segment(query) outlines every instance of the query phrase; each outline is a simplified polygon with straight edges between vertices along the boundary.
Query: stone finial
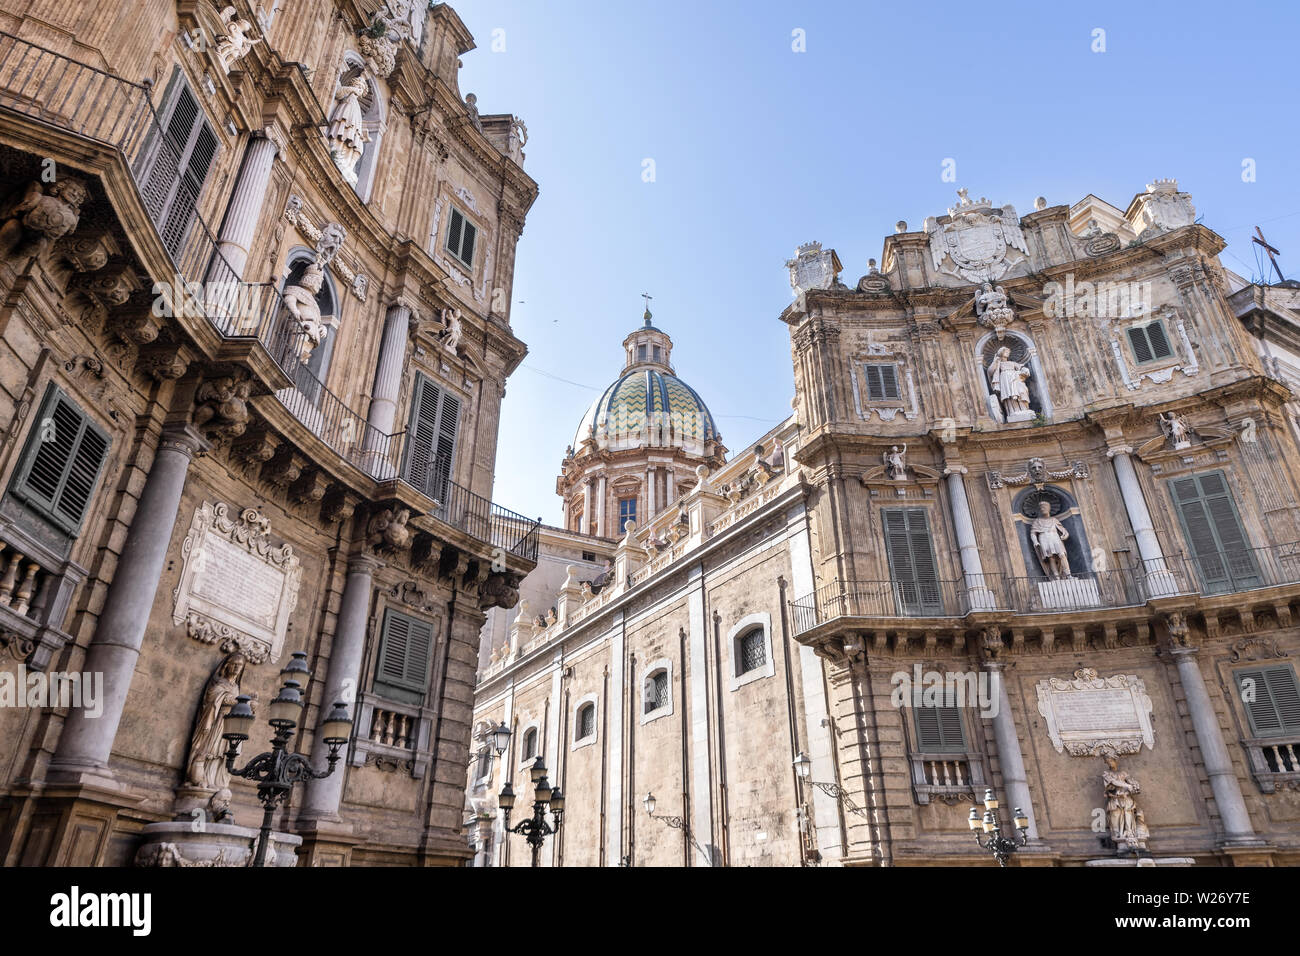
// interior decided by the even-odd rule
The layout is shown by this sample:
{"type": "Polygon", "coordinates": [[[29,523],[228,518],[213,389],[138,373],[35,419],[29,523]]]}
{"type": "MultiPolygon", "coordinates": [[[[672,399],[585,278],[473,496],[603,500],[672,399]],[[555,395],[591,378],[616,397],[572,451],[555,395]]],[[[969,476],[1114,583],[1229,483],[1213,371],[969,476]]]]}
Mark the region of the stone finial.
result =
{"type": "Polygon", "coordinates": [[[1034,202],[1034,209],[1037,211],[1041,211],[1047,208],[1048,203],[1045,197],[1039,195],[1034,202]]]}
{"type": "Polygon", "coordinates": [[[895,225],[895,229],[896,233],[901,234],[908,232],[908,223],[904,220],[898,220],[895,225]]]}

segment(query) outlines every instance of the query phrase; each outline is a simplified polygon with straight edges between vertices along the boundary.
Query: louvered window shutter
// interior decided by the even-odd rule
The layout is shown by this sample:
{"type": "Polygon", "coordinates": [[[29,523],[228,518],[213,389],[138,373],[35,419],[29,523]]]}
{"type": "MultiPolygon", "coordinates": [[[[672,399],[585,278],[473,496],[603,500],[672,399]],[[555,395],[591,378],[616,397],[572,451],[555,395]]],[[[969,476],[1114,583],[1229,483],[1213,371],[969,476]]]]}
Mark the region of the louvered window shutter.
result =
{"type": "Polygon", "coordinates": [[[452,208],[450,218],[446,246],[447,251],[458,257],[460,253],[462,232],[465,224],[463,215],[457,210],[452,208]]]}
{"type": "Polygon", "coordinates": [[[377,683],[423,694],[426,690],[432,643],[432,624],[391,610],[385,611],[377,675],[377,683]]]}
{"type": "Polygon", "coordinates": [[[30,431],[12,489],[14,495],[39,511],[67,533],[74,535],[80,531],[110,447],[110,440],[61,390],[52,386],[30,431]]]}
{"type": "Polygon", "coordinates": [[[897,370],[895,366],[891,365],[879,365],[882,387],[882,394],[885,399],[898,399],[900,395],[897,378],[897,370]]]}
{"type": "Polygon", "coordinates": [[[1287,736],[1300,734],[1300,691],[1294,670],[1288,664],[1236,672],[1235,676],[1254,737],[1287,736]]]}
{"type": "Polygon", "coordinates": [[[899,613],[906,615],[942,614],[942,602],[926,511],[918,508],[884,509],[882,513],[892,580],[895,586],[899,613]]]}
{"type": "Polygon", "coordinates": [[[1152,355],[1154,359],[1169,358],[1172,354],[1172,349],[1169,342],[1162,322],[1158,321],[1149,324],[1146,329],[1152,355]]]}
{"type": "Polygon", "coordinates": [[[884,395],[881,373],[881,367],[877,365],[865,365],[864,370],[867,385],[868,399],[874,401],[878,401],[882,399],[884,395]]]}
{"type": "Polygon", "coordinates": [[[461,248],[461,253],[460,257],[465,264],[471,266],[473,265],[476,239],[476,227],[469,222],[465,222],[461,248]]]}
{"type": "Polygon", "coordinates": [[[915,708],[914,713],[918,739],[917,745],[919,753],[943,753],[966,752],[966,747],[959,709],[954,706],[929,706],[915,708]]]}
{"type": "Polygon", "coordinates": [[[1140,364],[1150,362],[1154,357],[1144,329],[1137,327],[1126,330],[1136,361],[1140,364]]]}
{"type": "Polygon", "coordinates": [[[430,497],[442,503],[446,503],[448,483],[452,480],[461,401],[423,376],[417,374],[408,434],[405,472],[409,483],[430,497]]]}
{"type": "Polygon", "coordinates": [[[148,172],[141,180],[146,208],[157,227],[166,248],[173,258],[179,258],[192,225],[199,198],[216,155],[218,141],[195,97],[183,80],[177,77],[179,86],[161,138],[156,147],[148,172]]]}
{"type": "Polygon", "coordinates": [[[1184,531],[1204,588],[1209,593],[1256,587],[1261,583],[1259,572],[1241,526],[1223,472],[1213,472],[1208,474],[1177,479],[1170,483],[1171,492],[1178,508],[1184,531]]]}

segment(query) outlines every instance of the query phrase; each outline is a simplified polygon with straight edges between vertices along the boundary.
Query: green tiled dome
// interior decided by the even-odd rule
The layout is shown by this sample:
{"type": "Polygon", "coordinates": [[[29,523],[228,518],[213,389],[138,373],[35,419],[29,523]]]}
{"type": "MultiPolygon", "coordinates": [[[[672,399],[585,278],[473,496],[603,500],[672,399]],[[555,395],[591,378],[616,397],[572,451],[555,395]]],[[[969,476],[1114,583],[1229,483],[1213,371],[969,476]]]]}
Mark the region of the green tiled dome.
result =
{"type": "Polygon", "coordinates": [[[591,405],[582,419],[575,435],[574,448],[580,449],[584,440],[594,436],[598,447],[613,450],[646,446],[679,447],[691,454],[704,455],[706,443],[718,440],[716,425],[707,407],[696,391],[676,376],[653,368],[642,367],[629,371],[617,380],[591,405]]]}

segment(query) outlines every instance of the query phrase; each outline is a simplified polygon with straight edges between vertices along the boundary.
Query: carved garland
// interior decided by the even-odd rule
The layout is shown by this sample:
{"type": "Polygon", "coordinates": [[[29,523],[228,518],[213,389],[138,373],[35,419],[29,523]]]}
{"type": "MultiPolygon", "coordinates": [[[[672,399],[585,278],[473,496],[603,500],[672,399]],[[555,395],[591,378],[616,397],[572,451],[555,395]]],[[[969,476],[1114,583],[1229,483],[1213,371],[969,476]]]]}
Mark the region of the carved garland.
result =
{"type": "MultiPolygon", "coordinates": [[[[321,243],[324,230],[312,224],[302,209],[302,198],[296,195],[291,195],[283,214],[284,219],[297,228],[299,232],[313,244],[324,258],[322,265],[329,264],[346,283],[350,292],[360,301],[366,302],[369,280],[365,274],[352,270],[337,254],[337,248],[322,252],[321,243]]],[[[334,226],[341,233],[342,227],[334,226]]]]}

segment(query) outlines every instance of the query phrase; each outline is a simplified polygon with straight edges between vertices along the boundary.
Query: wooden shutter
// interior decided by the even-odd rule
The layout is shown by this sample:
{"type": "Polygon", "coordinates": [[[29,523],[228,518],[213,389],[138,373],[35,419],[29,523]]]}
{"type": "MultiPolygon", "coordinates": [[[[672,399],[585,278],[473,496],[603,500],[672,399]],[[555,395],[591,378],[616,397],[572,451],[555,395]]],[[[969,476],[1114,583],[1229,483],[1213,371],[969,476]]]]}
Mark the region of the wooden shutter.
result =
{"type": "Polygon", "coordinates": [[[868,399],[872,401],[895,400],[900,396],[896,366],[891,364],[868,364],[863,366],[867,389],[868,399]]]}
{"type": "Polygon", "coordinates": [[[1294,670],[1288,665],[1277,665],[1270,667],[1239,671],[1235,675],[1252,732],[1255,737],[1300,735],[1300,691],[1294,670]],[[1252,699],[1246,699],[1248,685],[1252,699]]]}
{"type": "Polygon", "coordinates": [[[897,378],[897,368],[893,365],[879,365],[882,387],[882,394],[885,399],[898,399],[900,395],[897,378]]]}
{"type": "Polygon", "coordinates": [[[1162,322],[1157,320],[1146,327],[1147,337],[1150,345],[1153,358],[1158,359],[1171,357],[1173,353],[1162,322]]]}
{"type": "Polygon", "coordinates": [[[407,480],[411,485],[439,502],[445,503],[448,483],[452,480],[456,441],[461,403],[459,399],[445,391],[423,375],[417,374],[407,439],[406,461],[404,470],[407,480]]]}
{"type": "Polygon", "coordinates": [[[433,488],[433,497],[440,502],[446,501],[448,483],[451,481],[459,416],[461,404],[457,398],[443,391],[438,421],[437,443],[434,461],[433,488]]]}
{"type": "Polygon", "coordinates": [[[886,539],[886,545],[899,613],[912,616],[934,614],[942,614],[943,609],[926,510],[918,508],[883,509],[882,516],[886,539]]]}
{"type": "Polygon", "coordinates": [[[432,624],[392,610],[385,610],[377,678],[378,682],[423,694],[426,689],[432,642],[432,624]]]}
{"type": "Polygon", "coordinates": [[[1136,361],[1141,364],[1152,361],[1153,355],[1144,329],[1137,327],[1126,330],[1136,361]]]}
{"type": "Polygon", "coordinates": [[[461,239],[465,221],[463,215],[454,207],[451,211],[446,247],[447,251],[458,257],[460,256],[461,239]]]}
{"type": "Polygon", "coordinates": [[[1212,473],[1177,479],[1170,482],[1171,493],[1178,508],[1185,535],[1204,588],[1209,593],[1258,587],[1262,580],[1237,515],[1223,472],[1212,473]]]}
{"type": "Polygon", "coordinates": [[[476,236],[477,228],[471,223],[467,221],[464,224],[464,229],[461,246],[461,252],[460,257],[465,264],[472,267],[476,241],[476,236]]]}
{"type": "Polygon", "coordinates": [[[12,489],[14,495],[37,509],[66,532],[74,535],[79,532],[105,462],[110,445],[109,438],[57,387],[52,385],[30,432],[12,489]],[[47,421],[52,432],[46,442],[47,421]]]}
{"type": "Polygon", "coordinates": [[[170,111],[141,188],[147,210],[157,227],[165,247],[174,258],[179,257],[192,224],[200,195],[216,155],[218,141],[197,100],[183,79],[177,76],[177,88],[170,111]]]}
{"type": "Polygon", "coordinates": [[[955,706],[915,707],[914,712],[918,739],[917,748],[919,753],[939,753],[966,752],[966,747],[959,709],[955,706]]]}

